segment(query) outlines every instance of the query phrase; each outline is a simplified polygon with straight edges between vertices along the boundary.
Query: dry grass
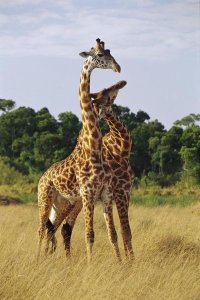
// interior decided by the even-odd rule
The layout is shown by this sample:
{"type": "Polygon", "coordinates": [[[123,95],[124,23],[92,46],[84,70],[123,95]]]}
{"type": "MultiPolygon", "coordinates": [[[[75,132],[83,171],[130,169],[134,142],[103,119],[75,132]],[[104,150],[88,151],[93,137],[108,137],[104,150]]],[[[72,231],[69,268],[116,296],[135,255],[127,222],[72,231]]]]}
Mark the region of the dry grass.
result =
{"type": "MultiPolygon", "coordinates": [[[[93,260],[90,266],[86,265],[85,253],[83,215],[78,218],[72,241],[73,250],[71,260],[65,258],[59,231],[58,235],[58,248],[55,254],[41,261],[40,265],[36,265],[37,235],[38,218],[36,206],[25,206],[0,207],[0,299],[16,299],[20,300],[39,299],[54,299],[58,300],[67,299],[77,300],[81,299],[118,299],[122,300],[129,299],[143,300],[150,299],[160,299],[195,300],[200,299],[200,226],[199,215],[190,207],[184,208],[176,207],[172,208],[168,207],[149,208],[130,206],[130,213],[136,259],[132,266],[124,261],[121,265],[116,263],[110,248],[100,207],[97,205],[95,212],[95,230],[96,236],[93,260]]],[[[119,230],[119,225],[117,221],[116,226],[119,230]]],[[[122,248],[121,236],[119,241],[122,248]]]]}

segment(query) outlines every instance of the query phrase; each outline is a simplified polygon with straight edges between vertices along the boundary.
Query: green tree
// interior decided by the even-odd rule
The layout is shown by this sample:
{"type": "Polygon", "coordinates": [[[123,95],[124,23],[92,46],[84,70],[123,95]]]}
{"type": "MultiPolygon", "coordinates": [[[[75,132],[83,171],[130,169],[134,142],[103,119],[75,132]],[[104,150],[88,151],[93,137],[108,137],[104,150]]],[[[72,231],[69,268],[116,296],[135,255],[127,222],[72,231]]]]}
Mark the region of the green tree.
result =
{"type": "Polygon", "coordinates": [[[154,149],[155,152],[156,147],[158,147],[161,136],[165,133],[164,127],[161,123],[156,120],[146,123],[139,123],[136,128],[132,130],[131,134],[133,142],[132,152],[131,154],[130,161],[131,159],[131,164],[136,175],[136,176],[140,177],[142,175],[147,175],[150,170],[151,172],[152,168],[152,160],[153,150],[152,152],[153,143],[157,145],[154,149]]]}
{"type": "Polygon", "coordinates": [[[71,112],[64,112],[60,114],[59,114],[58,118],[59,122],[59,127],[58,131],[60,139],[60,143],[58,148],[55,153],[55,156],[57,160],[63,159],[70,155],[71,151],[72,152],[76,145],[77,140],[82,124],[79,120],[78,117],[71,112]]]}
{"type": "Polygon", "coordinates": [[[180,151],[181,157],[183,161],[183,176],[187,183],[188,184],[195,182],[196,183],[200,183],[200,157],[198,151],[199,150],[195,147],[191,147],[189,148],[185,146],[183,146],[180,151]]]}
{"type": "Polygon", "coordinates": [[[5,156],[5,155],[11,158],[15,158],[15,153],[13,148],[13,144],[16,139],[20,138],[24,135],[32,136],[35,130],[35,112],[34,110],[30,108],[21,107],[17,109],[7,113],[0,116],[0,154],[1,156],[5,156]]]}
{"type": "Polygon", "coordinates": [[[178,126],[182,126],[189,127],[196,125],[196,123],[200,121],[200,114],[195,114],[193,113],[189,115],[185,117],[184,117],[180,120],[175,121],[174,124],[178,126]]]}
{"type": "Polygon", "coordinates": [[[51,164],[55,162],[55,152],[58,148],[58,147],[60,140],[59,135],[57,134],[52,133],[48,132],[43,132],[41,133],[35,133],[34,136],[35,140],[34,147],[34,159],[35,163],[33,167],[38,171],[42,171],[48,168],[51,164]]]}
{"type": "MultiPolygon", "coordinates": [[[[175,182],[178,178],[182,170],[182,177],[188,182],[192,181],[200,182],[200,126],[197,124],[200,120],[200,114],[191,114],[174,123],[176,124],[167,131],[164,127],[158,120],[150,121],[149,115],[143,111],[133,112],[127,107],[113,105],[113,110],[120,119],[127,127],[131,134],[133,143],[130,159],[131,164],[136,176],[140,177],[144,175],[151,180],[163,186],[175,182]]],[[[0,99],[0,109],[3,113],[0,116],[0,156],[5,158],[7,164],[24,174],[37,174],[42,172],[48,168],[51,164],[68,156],[74,149],[82,125],[77,116],[70,112],[66,112],[62,113],[58,116],[58,120],[50,114],[49,110],[45,107],[36,112],[32,108],[21,107],[13,110],[15,102],[11,100],[0,99]]],[[[100,121],[103,134],[107,132],[108,128],[103,120],[100,121]]]]}
{"type": "Polygon", "coordinates": [[[0,100],[0,111],[7,112],[11,110],[15,107],[15,102],[13,100],[1,99],[0,100]]]}
{"type": "Polygon", "coordinates": [[[46,132],[57,133],[58,127],[58,123],[56,119],[50,114],[49,110],[45,107],[44,107],[36,113],[35,117],[36,123],[36,131],[41,132],[46,132]]]}
{"type": "Polygon", "coordinates": [[[138,126],[138,124],[141,124],[150,119],[149,115],[143,111],[138,111],[137,114],[131,112],[129,108],[118,105],[113,104],[112,108],[115,113],[120,119],[123,124],[127,126],[127,127],[130,132],[138,126]]]}

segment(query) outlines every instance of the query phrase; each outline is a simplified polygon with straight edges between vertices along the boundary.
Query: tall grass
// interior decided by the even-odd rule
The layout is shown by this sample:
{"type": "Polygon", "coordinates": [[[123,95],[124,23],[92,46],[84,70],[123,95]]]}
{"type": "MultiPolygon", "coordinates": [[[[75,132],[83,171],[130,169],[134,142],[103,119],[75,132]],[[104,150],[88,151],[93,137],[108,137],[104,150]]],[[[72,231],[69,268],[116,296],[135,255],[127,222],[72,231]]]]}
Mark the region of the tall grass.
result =
{"type": "Polygon", "coordinates": [[[165,196],[153,194],[146,195],[138,194],[133,192],[133,194],[131,198],[132,203],[137,204],[135,205],[152,206],[159,206],[168,205],[175,206],[173,205],[185,206],[190,205],[193,203],[200,201],[200,196],[198,195],[165,195],[165,196]]]}
{"type": "Polygon", "coordinates": [[[192,204],[200,201],[200,186],[193,186],[189,188],[186,187],[182,185],[176,185],[166,188],[162,188],[158,186],[145,187],[134,189],[133,189],[131,197],[131,201],[133,204],[147,206],[159,206],[168,205],[175,206],[173,205],[184,206],[190,205],[192,204]]]}
{"type": "MultiPolygon", "coordinates": [[[[130,206],[130,220],[133,233],[133,241],[135,252],[135,260],[133,264],[126,263],[124,255],[122,264],[117,263],[112,252],[107,236],[101,208],[98,204],[95,208],[95,239],[93,259],[91,265],[87,266],[86,259],[84,236],[84,225],[82,212],[78,218],[72,239],[72,254],[71,259],[66,259],[59,231],[57,235],[58,239],[58,248],[55,254],[46,258],[42,256],[40,264],[36,265],[38,216],[37,206],[16,206],[0,207],[0,299],[27,300],[32,299],[36,300],[55,299],[61,300],[71,299],[75,300],[84,299],[118,299],[122,300],[135,299],[139,300],[154,299],[163,299],[189,300],[200,299],[200,245],[199,241],[200,229],[198,210],[189,207],[185,208],[177,207],[150,207],[130,206]]],[[[119,223],[115,212],[115,217],[121,251],[123,253],[122,241],[120,236],[119,223]]]]}

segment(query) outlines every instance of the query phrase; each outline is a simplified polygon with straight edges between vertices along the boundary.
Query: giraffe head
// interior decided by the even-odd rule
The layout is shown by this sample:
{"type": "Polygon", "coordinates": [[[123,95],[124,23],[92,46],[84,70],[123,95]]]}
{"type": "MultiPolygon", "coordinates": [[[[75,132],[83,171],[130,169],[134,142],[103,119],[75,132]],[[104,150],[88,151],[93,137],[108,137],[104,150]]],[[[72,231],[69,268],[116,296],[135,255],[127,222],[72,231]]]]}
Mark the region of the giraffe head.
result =
{"type": "Polygon", "coordinates": [[[97,115],[101,118],[106,117],[104,116],[112,110],[112,107],[111,107],[118,94],[120,88],[121,90],[127,83],[126,81],[122,80],[113,85],[108,88],[102,90],[102,91],[95,93],[91,93],[90,96],[93,100],[92,102],[93,102],[94,109],[97,115]]]}
{"type": "Polygon", "coordinates": [[[96,42],[96,47],[92,47],[90,51],[88,52],[81,52],[79,55],[85,58],[90,58],[91,61],[90,61],[93,67],[94,68],[111,69],[116,72],[120,72],[121,70],[121,68],[114,58],[111,54],[109,49],[104,49],[105,45],[104,42],[99,39],[97,39],[96,42]]]}

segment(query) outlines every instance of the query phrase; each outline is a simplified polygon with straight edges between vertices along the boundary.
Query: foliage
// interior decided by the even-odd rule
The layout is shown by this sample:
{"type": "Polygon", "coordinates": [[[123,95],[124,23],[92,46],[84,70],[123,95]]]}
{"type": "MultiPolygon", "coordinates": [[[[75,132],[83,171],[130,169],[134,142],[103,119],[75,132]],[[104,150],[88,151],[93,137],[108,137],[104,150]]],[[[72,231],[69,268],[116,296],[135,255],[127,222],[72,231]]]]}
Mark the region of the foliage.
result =
{"type": "Polygon", "coordinates": [[[0,158],[0,168],[1,172],[0,181],[0,185],[11,185],[21,182],[23,178],[22,174],[21,174],[13,168],[8,166],[6,163],[6,159],[0,158]]]}
{"type": "MultiPolygon", "coordinates": [[[[152,121],[147,113],[143,111],[131,112],[128,107],[118,106],[114,104],[113,109],[116,114],[127,127],[130,132],[133,142],[130,159],[131,165],[138,180],[142,178],[149,185],[155,184],[162,186],[168,186],[174,184],[179,180],[186,181],[187,185],[200,183],[200,127],[198,123],[200,119],[200,114],[191,114],[175,122],[173,126],[168,130],[157,120],[152,121]]],[[[0,108],[3,112],[0,116],[0,157],[3,157],[6,164],[11,167],[11,174],[14,169],[20,174],[27,175],[31,178],[36,178],[52,164],[69,156],[76,144],[78,135],[82,126],[77,116],[70,112],[64,112],[59,114],[58,119],[51,115],[48,108],[44,107],[38,111],[28,107],[21,107],[14,109],[15,103],[11,100],[0,99],[0,108]]],[[[108,128],[102,119],[100,123],[103,134],[107,132],[108,128]]]]}
{"type": "Polygon", "coordinates": [[[12,100],[0,99],[0,111],[6,112],[12,110],[14,108],[15,104],[16,103],[12,100]]]}
{"type": "Polygon", "coordinates": [[[182,126],[190,127],[195,125],[197,121],[198,123],[200,120],[200,114],[195,114],[193,113],[189,115],[185,117],[184,117],[180,120],[176,120],[178,121],[174,122],[175,125],[182,126]]]}
{"type": "Polygon", "coordinates": [[[14,167],[23,174],[37,174],[44,171],[46,169],[55,161],[63,159],[71,153],[76,144],[76,140],[81,127],[81,123],[73,113],[69,112],[63,113],[59,115],[59,119],[57,120],[50,114],[47,108],[43,108],[36,113],[32,108],[21,107],[0,116],[0,156],[4,156],[7,157],[7,163],[14,167]]]}

